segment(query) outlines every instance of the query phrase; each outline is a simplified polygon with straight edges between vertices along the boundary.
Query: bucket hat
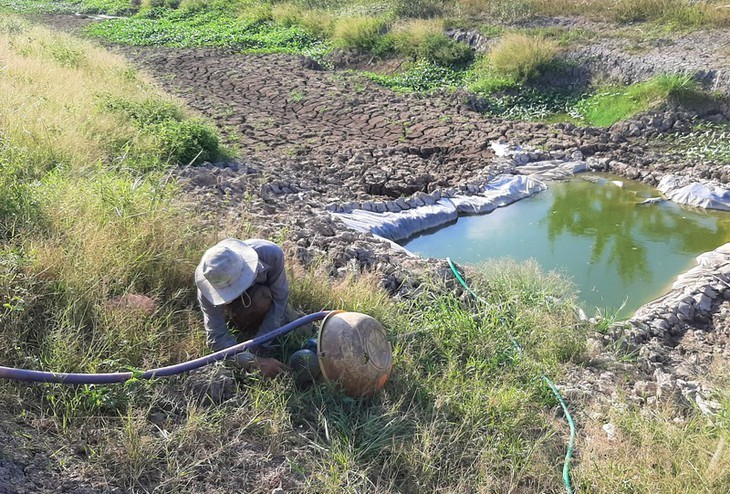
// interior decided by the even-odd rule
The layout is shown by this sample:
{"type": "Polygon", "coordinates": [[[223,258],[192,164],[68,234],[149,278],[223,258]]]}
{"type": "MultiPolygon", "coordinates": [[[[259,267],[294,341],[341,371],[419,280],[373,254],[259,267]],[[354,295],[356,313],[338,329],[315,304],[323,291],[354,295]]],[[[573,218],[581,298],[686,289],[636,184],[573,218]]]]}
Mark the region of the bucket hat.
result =
{"type": "Polygon", "coordinates": [[[238,297],[253,284],[257,274],[259,262],[258,255],[254,249],[243,241],[231,238],[221,241],[206,251],[195,271],[195,278],[196,284],[201,293],[216,306],[229,303],[238,297]]]}

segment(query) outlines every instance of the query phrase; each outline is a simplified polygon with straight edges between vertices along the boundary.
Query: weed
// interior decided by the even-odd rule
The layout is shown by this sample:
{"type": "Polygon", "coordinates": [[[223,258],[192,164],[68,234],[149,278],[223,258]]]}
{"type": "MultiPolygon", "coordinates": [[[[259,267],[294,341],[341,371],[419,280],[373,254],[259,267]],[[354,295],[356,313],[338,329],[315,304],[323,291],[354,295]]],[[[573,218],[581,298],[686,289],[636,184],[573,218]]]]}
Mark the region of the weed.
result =
{"type": "Polygon", "coordinates": [[[695,127],[691,132],[685,134],[666,136],[666,140],[676,146],[689,157],[694,159],[711,161],[719,164],[730,163],[730,125],[726,124],[702,124],[695,127]]]}
{"type": "Polygon", "coordinates": [[[296,26],[288,27],[254,18],[239,17],[229,10],[214,9],[201,11],[175,10],[156,11],[155,18],[142,15],[126,19],[116,19],[88,26],[88,33],[114,42],[135,45],[155,45],[185,47],[200,46],[235,46],[245,49],[251,49],[286,52],[299,51],[312,47],[316,40],[302,29],[296,26]]]}
{"type": "Polygon", "coordinates": [[[444,11],[445,2],[441,0],[394,0],[392,10],[395,15],[399,17],[412,18],[432,18],[440,16],[444,11]]]}
{"type": "Polygon", "coordinates": [[[300,102],[304,100],[305,98],[304,94],[300,91],[295,91],[290,92],[289,98],[291,101],[296,102],[300,102]]]}
{"type": "Polygon", "coordinates": [[[631,85],[626,87],[610,86],[583,100],[576,105],[577,113],[590,124],[600,126],[609,126],[618,121],[627,118],[658,104],[671,100],[681,102],[695,97],[698,93],[696,85],[691,76],[684,74],[678,75],[659,75],[647,81],[631,85]]]}
{"type": "Polygon", "coordinates": [[[457,42],[443,34],[443,22],[436,21],[412,20],[395,26],[391,33],[393,49],[400,54],[415,60],[423,59],[444,67],[455,67],[467,65],[473,58],[473,52],[466,44],[457,42]]]}
{"type": "Polygon", "coordinates": [[[592,461],[579,464],[575,470],[576,487],[598,493],[629,492],[656,492],[677,493],[690,491],[707,492],[721,492],[726,491],[730,481],[726,473],[730,467],[730,457],[721,445],[729,440],[727,427],[723,425],[719,427],[711,423],[698,412],[692,412],[685,418],[680,411],[668,406],[650,406],[643,410],[632,407],[622,410],[614,407],[609,417],[599,424],[590,424],[585,433],[592,439],[586,442],[583,454],[591,457],[592,461]],[[606,434],[601,428],[604,422],[614,424],[616,431],[614,439],[607,439],[606,434]],[[651,444],[651,453],[646,447],[651,444]]]}
{"type": "Polygon", "coordinates": [[[377,83],[400,92],[415,92],[426,93],[440,89],[458,87],[462,83],[464,75],[464,71],[458,71],[448,68],[439,66],[425,61],[413,63],[404,73],[392,75],[375,74],[366,72],[362,74],[377,83]]]}
{"type": "Polygon", "coordinates": [[[487,95],[510,88],[518,87],[518,82],[513,76],[497,73],[488,57],[480,57],[473,66],[470,71],[467,78],[467,85],[470,91],[479,94],[487,95]]]}
{"type": "Polygon", "coordinates": [[[336,46],[347,49],[351,49],[363,52],[368,52],[376,48],[385,27],[385,22],[383,19],[371,17],[347,17],[338,19],[335,23],[333,31],[333,40],[336,46]]]}
{"type": "Polygon", "coordinates": [[[487,108],[484,112],[504,118],[519,120],[545,121],[558,115],[568,115],[580,100],[580,96],[571,92],[538,90],[524,86],[514,90],[509,86],[503,94],[486,96],[487,108]]]}
{"type": "Polygon", "coordinates": [[[497,37],[502,35],[504,31],[504,27],[499,25],[489,24],[487,25],[483,25],[478,27],[478,31],[483,35],[488,38],[497,37]]]}
{"type": "Polygon", "coordinates": [[[47,13],[70,14],[79,13],[94,14],[98,13],[121,16],[122,15],[130,15],[136,12],[138,8],[138,3],[134,0],[64,0],[60,1],[52,0],[15,0],[11,2],[0,2],[0,9],[9,9],[18,13],[47,13]]]}
{"type": "Polygon", "coordinates": [[[507,34],[491,49],[488,55],[489,64],[497,75],[519,81],[525,81],[539,76],[557,55],[558,49],[554,42],[542,37],[535,37],[519,34],[507,34]]]}
{"type": "Polygon", "coordinates": [[[336,17],[326,10],[316,9],[305,9],[297,5],[289,3],[275,4],[272,9],[272,18],[287,27],[298,26],[318,39],[324,39],[332,34],[336,17]]]}

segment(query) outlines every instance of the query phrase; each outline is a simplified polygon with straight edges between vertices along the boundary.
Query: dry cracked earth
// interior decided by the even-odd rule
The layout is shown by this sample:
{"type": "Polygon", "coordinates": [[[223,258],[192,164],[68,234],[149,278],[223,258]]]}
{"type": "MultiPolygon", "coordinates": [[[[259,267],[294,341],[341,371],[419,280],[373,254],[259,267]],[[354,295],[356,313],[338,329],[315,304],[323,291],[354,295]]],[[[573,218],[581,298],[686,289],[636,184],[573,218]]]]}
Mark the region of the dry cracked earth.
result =
{"type": "MultiPolygon", "coordinates": [[[[500,172],[514,170],[514,163],[496,159],[489,142],[499,139],[569,156],[577,151],[607,170],[654,184],[667,171],[730,182],[729,168],[708,162],[690,161],[655,138],[661,133],[687,131],[696,116],[676,107],[607,129],[581,129],[569,124],[546,125],[489,118],[473,110],[479,103],[465,92],[424,97],[395,94],[350,71],[324,69],[306,57],[282,55],[243,55],[231,49],[176,49],[113,47],[170,92],[213,121],[241,155],[235,162],[179,169],[179,177],[202,215],[252,223],[257,234],[275,238],[285,230],[285,248],[305,264],[326,258],[332,274],[350,270],[374,269],[381,273],[384,286],[397,295],[416,288],[424,272],[444,277],[444,267],[411,257],[368,235],[354,232],[335,222],[323,209],[327,204],[397,197],[478,183],[500,172]]],[[[0,494],[43,492],[124,492],[85,472],[82,459],[50,440],[46,443],[28,439],[43,436],[42,424],[0,424],[0,494]],[[47,451],[67,451],[50,458],[47,451]]],[[[729,32],[719,31],[675,39],[633,54],[624,51],[621,41],[609,39],[584,49],[594,55],[588,72],[602,70],[640,78],[662,70],[667,63],[705,72],[706,83],[722,88],[727,81],[729,32]]],[[[722,302],[711,319],[687,328],[683,340],[669,351],[690,356],[702,374],[717,362],[713,355],[726,353],[730,331],[728,302],[722,302]]],[[[637,382],[642,373],[621,362],[604,362],[590,377],[578,371],[573,376],[586,382],[563,383],[579,401],[594,392],[609,397],[616,392],[616,373],[624,373],[637,382]]],[[[262,465],[262,476],[251,481],[246,490],[271,492],[261,479],[282,468],[281,459],[272,459],[254,449],[247,454],[262,465]]],[[[89,20],[55,15],[44,20],[59,29],[73,30],[89,20]]],[[[719,121],[730,120],[730,108],[709,108],[702,116],[719,121]]],[[[541,21],[545,25],[565,25],[569,28],[586,23],[558,19],[541,21]]],[[[474,46],[486,43],[471,36],[474,46]]],[[[589,414],[579,414],[579,419],[590,420],[589,414]]]]}

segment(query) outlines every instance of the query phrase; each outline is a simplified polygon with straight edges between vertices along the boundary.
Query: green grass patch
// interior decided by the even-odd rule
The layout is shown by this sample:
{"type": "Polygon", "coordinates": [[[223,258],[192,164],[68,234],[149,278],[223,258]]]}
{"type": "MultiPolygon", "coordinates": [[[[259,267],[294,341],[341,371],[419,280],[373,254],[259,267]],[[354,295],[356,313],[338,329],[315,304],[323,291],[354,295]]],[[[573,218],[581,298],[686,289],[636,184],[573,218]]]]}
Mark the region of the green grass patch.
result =
{"type": "Polygon", "coordinates": [[[411,20],[407,22],[396,24],[388,35],[392,40],[393,50],[400,55],[416,60],[426,60],[444,67],[463,67],[471,63],[474,57],[473,51],[468,45],[454,41],[443,34],[444,28],[444,22],[433,20],[411,20]]]}
{"type": "Polygon", "coordinates": [[[630,117],[672,99],[680,102],[691,101],[699,96],[695,83],[690,75],[661,75],[644,82],[626,86],[611,86],[600,91],[579,103],[576,107],[577,112],[585,121],[591,125],[607,127],[619,121],[630,117]]]}
{"type": "Polygon", "coordinates": [[[239,16],[225,9],[199,10],[177,10],[163,9],[144,12],[132,18],[111,20],[91,25],[87,29],[88,33],[112,42],[132,45],[189,47],[212,46],[234,46],[242,49],[275,52],[287,52],[298,53],[317,49],[319,43],[317,39],[297,26],[286,26],[273,22],[239,16]]]}
{"type": "Polygon", "coordinates": [[[386,23],[384,19],[375,17],[363,16],[345,17],[336,20],[333,29],[332,36],[335,46],[346,49],[350,49],[362,52],[366,52],[379,51],[378,46],[386,29],[386,23]]]}
{"type": "Polygon", "coordinates": [[[5,10],[20,13],[45,13],[68,14],[78,13],[97,14],[103,14],[119,16],[130,15],[134,13],[138,10],[138,5],[132,0],[62,0],[58,1],[52,0],[0,0],[0,11],[5,10]]]}
{"type": "Polygon", "coordinates": [[[485,97],[489,107],[485,111],[489,114],[508,119],[534,121],[549,121],[553,119],[561,119],[560,115],[568,115],[580,100],[580,96],[572,92],[560,91],[539,90],[527,87],[519,87],[519,89],[509,90],[502,93],[485,97]]]}
{"type": "Polygon", "coordinates": [[[466,72],[441,66],[425,61],[421,61],[412,64],[406,71],[396,74],[380,74],[369,72],[363,72],[364,76],[383,86],[390,88],[398,92],[407,92],[427,93],[443,89],[456,88],[462,85],[466,72]]]}
{"type": "Polygon", "coordinates": [[[477,60],[473,66],[467,79],[467,86],[471,91],[485,96],[501,91],[518,88],[524,83],[539,76],[547,70],[554,64],[558,49],[555,42],[539,36],[531,36],[515,33],[508,33],[502,37],[488,53],[477,60]]]}

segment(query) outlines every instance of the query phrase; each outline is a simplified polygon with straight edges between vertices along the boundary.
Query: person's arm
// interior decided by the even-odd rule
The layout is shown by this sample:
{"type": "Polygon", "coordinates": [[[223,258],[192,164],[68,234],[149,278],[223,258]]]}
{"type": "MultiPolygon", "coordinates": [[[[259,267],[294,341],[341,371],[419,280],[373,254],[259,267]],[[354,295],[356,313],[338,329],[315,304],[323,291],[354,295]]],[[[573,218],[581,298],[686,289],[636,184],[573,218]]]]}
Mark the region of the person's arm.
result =
{"type": "Polygon", "coordinates": [[[284,318],[289,295],[289,288],[285,270],[284,254],[280,247],[273,243],[265,240],[252,239],[246,242],[250,245],[255,248],[261,261],[269,267],[266,276],[266,285],[270,288],[272,299],[272,307],[264,318],[259,328],[257,335],[265,334],[280,327],[284,322],[284,318]]]}
{"type": "MultiPolygon", "coordinates": [[[[238,343],[236,339],[230,332],[227,326],[225,311],[223,306],[215,306],[198,291],[198,299],[204,318],[204,325],[206,333],[207,345],[214,351],[219,351],[232,346],[238,343]]],[[[255,356],[250,351],[244,351],[239,353],[235,356],[236,362],[244,366],[251,366],[255,360],[255,356]]]]}

